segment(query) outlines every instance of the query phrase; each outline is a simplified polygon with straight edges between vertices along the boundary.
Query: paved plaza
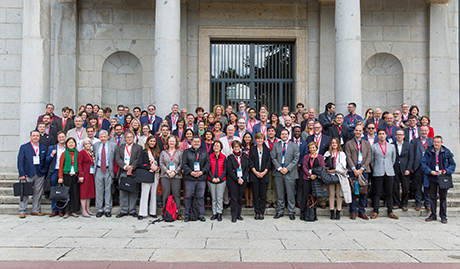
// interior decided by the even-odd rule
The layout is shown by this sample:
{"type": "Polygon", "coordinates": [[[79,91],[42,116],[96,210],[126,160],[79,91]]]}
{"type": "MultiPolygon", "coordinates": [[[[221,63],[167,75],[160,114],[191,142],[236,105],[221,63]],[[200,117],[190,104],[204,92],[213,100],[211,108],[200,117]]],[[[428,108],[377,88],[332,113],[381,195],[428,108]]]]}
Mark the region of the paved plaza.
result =
{"type": "MultiPolygon", "coordinates": [[[[459,263],[450,265],[455,267],[460,265],[460,217],[449,218],[449,224],[433,223],[426,223],[422,217],[403,217],[398,220],[394,220],[384,217],[367,221],[359,219],[353,221],[345,217],[338,221],[333,221],[325,217],[320,217],[316,223],[303,222],[298,219],[291,221],[286,217],[276,220],[269,216],[263,221],[257,221],[247,216],[244,221],[233,224],[227,215],[222,222],[213,221],[185,223],[181,221],[150,224],[151,217],[140,221],[133,217],[117,218],[70,218],[66,220],[59,217],[37,217],[28,215],[26,219],[20,219],[15,215],[0,215],[0,261],[120,261],[167,262],[239,262],[329,263],[333,262],[346,263],[374,262],[397,263],[459,263]]],[[[3,268],[18,266],[22,263],[2,263],[0,265],[3,268]]],[[[107,268],[106,263],[94,263],[95,265],[107,268]]]]}

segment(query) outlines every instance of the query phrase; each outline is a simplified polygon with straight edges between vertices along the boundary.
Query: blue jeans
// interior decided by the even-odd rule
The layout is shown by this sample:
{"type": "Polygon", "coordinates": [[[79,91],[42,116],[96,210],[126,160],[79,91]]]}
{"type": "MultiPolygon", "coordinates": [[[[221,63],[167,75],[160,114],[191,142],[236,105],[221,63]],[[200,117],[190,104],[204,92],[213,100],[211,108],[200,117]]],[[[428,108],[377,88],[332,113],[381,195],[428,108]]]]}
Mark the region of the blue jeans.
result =
{"type": "MultiPolygon", "coordinates": [[[[51,186],[53,187],[57,185],[58,183],[58,179],[59,171],[60,170],[56,169],[52,172],[50,179],[51,179],[51,186]]],[[[51,204],[52,212],[56,212],[61,211],[63,210],[58,210],[57,205],[56,207],[56,202],[53,200],[51,200],[51,204]]]]}
{"type": "MultiPolygon", "coordinates": [[[[359,200],[358,204],[359,208],[359,213],[365,213],[365,209],[367,202],[367,194],[365,195],[366,194],[355,195],[354,193],[354,189],[352,189],[352,202],[350,205],[350,213],[357,213],[357,206],[356,199],[359,195],[359,200]]],[[[369,175],[369,173],[363,173],[363,175],[368,181],[369,175]]],[[[351,177],[355,177],[354,173],[353,172],[349,172],[349,176],[351,177]]]]}

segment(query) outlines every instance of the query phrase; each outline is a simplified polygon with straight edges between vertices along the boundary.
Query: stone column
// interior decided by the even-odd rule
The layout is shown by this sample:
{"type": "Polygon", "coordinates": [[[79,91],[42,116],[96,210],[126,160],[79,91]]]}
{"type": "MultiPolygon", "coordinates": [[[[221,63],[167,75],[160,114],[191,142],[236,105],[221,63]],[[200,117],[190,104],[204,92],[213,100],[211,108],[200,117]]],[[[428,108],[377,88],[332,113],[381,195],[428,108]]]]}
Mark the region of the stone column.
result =
{"type": "Polygon", "coordinates": [[[358,106],[356,113],[361,114],[362,103],[361,98],[361,83],[361,31],[360,8],[360,0],[336,0],[335,9],[335,71],[334,80],[336,112],[347,113],[347,106],[349,102],[355,102],[358,106]]]}
{"type": "Polygon", "coordinates": [[[20,113],[21,117],[20,124],[20,143],[26,142],[29,138],[29,132],[36,127],[36,122],[39,115],[44,113],[46,104],[50,101],[50,47],[51,19],[50,0],[23,0],[23,20],[22,43],[22,59],[21,82],[21,100],[20,113]]]}
{"type": "Polygon", "coordinates": [[[181,10],[180,5],[180,0],[157,0],[155,14],[155,33],[154,62],[153,103],[157,109],[157,114],[162,117],[169,113],[173,104],[179,104],[181,100],[180,93],[181,65],[180,36],[180,26],[181,22],[180,17],[181,10]]]}
{"type": "Polygon", "coordinates": [[[51,100],[55,106],[56,112],[59,116],[62,107],[67,106],[74,108],[78,108],[76,101],[77,77],[77,34],[78,16],[76,0],[60,0],[55,3],[55,13],[52,19],[55,24],[54,43],[54,66],[53,70],[54,76],[54,87],[51,93],[51,100]]]}
{"type": "MultiPolygon", "coordinates": [[[[459,100],[458,75],[451,80],[451,59],[454,52],[451,51],[451,43],[448,23],[449,15],[449,8],[448,4],[451,0],[426,0],[430,4],[429,11],[429,77],[428,81],[429,91],[429,104],[431,124],[435,130],[435,134],[443,136],[444,144],[453,152],[457,162],[459,161],[459,100]]],[[[458,61],[453,64],[457,65],[458,61]]]]}
{"type": "Polygon", "coordinates": [[[334,26],[334,8],[335,0],[330,1],[320,0],[320,33],[320,41],[319,46],[320,50],[319,63],[320,67],[319,94],[319,111],[316,113],[322,113],[326,104],[329,102],[334,102],[334,80],[330,78],[334,77],[334,54],[335,50],[334,43],[330,42],[335,38],[334,26]]]}

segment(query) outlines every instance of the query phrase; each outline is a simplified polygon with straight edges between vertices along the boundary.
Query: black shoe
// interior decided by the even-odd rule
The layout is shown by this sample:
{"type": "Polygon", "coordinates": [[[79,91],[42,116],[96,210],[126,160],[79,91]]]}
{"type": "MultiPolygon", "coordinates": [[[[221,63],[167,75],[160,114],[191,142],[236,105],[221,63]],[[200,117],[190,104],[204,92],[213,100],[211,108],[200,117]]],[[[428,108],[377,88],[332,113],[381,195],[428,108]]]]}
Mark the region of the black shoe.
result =
{"type": "Polygon", "coordinates": [[[206,220],[204,216],[202,217],[201,217],[198,219],[202,222],[205,222],[206,220]]]}
{"type": "Polygon", "coordinates": [[[217,219],[219,222],[222,221],[222,214],[218,213],[217,215],[217,219]]]}
{"type": "Polygon", "coordinates": [[[229,204],[224,204],[223,207],[225,209],[227,209],[229,206],[229,204]]]}
{"type": "Polygon", "coordinates": [[[283,217],[283,213],[277,213],[274,217],[274,219],[278,219],[282,217],[283,217]]]}
{"type": "Polygon", "coordinates": [[[189,222],[190,220],[189,216],[185,216],[184,221],[185,222],[189,222]]]}
{"type": "Polygon", "coordinates": [[[335,211],[334,210],[330,210],[330,215],[331,213],[330,219],[333,220],[335,219],[335,211]]]}
{"type": "Polygon", "coordinates": [[[259,220],[259,215],[257,213],[254,217],[255,220],[259,220]]]}
{"type": "Polygon", "coordinates": [[[336,213],[335,219],[338,220],[340,220],[340,215],[341,211],[337,210],[336,213]]]}
{"type": "Polygon", "coordinates": [[[130,216],[137,218],[139,216],[135,213],[131,213],[130,216]]]}
{"type": "Polygon", "coordinates": [[[428,222],[432,221],[436,221],[437,219],[435,215],[430,215],[429,217],[424,220],[428,222]]]}
{"type": "Polygon", "coordinates": [[[259,220],[263,220],[264,219],[264,215],[263,214],[259,216],[259,220]]]}
{"type": "Polygon", "coordinates": [[[143,216],[138,215],[140,216],[136,217],[139,219],[137,220],[143,220],[143,216]]]}
{"type": "Polygon", "coordinates": [[[295,214],[289,214],[290,221],[291,220],[295,220],[295,214]]]}
{"type": "Polygon", "coordinates": [[[232,217],[232,218],[231,222],[234,223],[236,223],[237,219],[232,217]]]}
{"type": "Polygon", "coordinates": [[[157,218],[157,215],[149,215],[153,218],[157,218]]]}
{"type": "Polygon", "coordinates": [[[442,218],[441,221],[442,222],[440,223],[447,224],[447,218],[442,218]]]}
{"type": "Polygon", "coordinates": [[[237,217],[237,220],[243,221],[245,219],[241,216],[237,217]]]}
{"type": "Polygon", "coordinates": [[[121,213],[123,212],[119,213],[120,214],[116,215],[116,218],[119,218],[124,217],[128,215],[127,213],[121,213]]]}
{"type": "Polygon", "coordinates": [[[217,214],[213,215],[210,219],[211,220],[216,220],[217,218],[217,214]]]}
{"type": "Polygon", "coordinates": [[[98,218],[102,217],[103,213],[104,212],[97,212],[96,217],[98,218]]]}
{"type": "Polygon", "coordinates": [[[111,212],[105,212],[105,216],[108,218],[110,218],[112,216],[111,212]]]}

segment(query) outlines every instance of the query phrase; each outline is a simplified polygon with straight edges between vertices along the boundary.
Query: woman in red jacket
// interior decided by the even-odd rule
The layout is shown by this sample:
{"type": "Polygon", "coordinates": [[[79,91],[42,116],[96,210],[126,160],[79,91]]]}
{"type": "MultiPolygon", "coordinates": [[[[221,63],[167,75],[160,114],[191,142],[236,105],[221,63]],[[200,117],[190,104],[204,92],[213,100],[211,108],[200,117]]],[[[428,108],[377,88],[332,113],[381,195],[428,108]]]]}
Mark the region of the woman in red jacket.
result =
{"type": "Polygon", "coordinates": [[[208,187],[210,191],[212,199],[212,204],[213,216],[209,219],[213,220],[217,219],[218,221],[222,221],[223,200],[223,196],[226,186],[226,156],[220,151],[224,148],[220,141],[215,141],[212,147],[214,152],[210,156],[210,161],[211,167],[208,174],[208,187]]]}
{"type": "Polygon", "coordinates": [[[82,216],[88,218],[93,214],[90,210],[90,199],[95,197],[95,188],[94,177],[93,175],[95,170],[94,165],[94,161],[95,157],[93,151],[91,150],[92,144],[88,138],[83,141],[83,150],[79,152],[77,159],[78,163],[79,178],[80,188],[80,199],[82,211],[82,216]]]}

